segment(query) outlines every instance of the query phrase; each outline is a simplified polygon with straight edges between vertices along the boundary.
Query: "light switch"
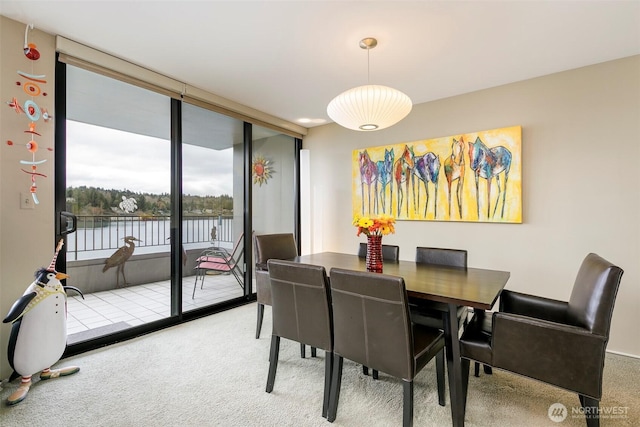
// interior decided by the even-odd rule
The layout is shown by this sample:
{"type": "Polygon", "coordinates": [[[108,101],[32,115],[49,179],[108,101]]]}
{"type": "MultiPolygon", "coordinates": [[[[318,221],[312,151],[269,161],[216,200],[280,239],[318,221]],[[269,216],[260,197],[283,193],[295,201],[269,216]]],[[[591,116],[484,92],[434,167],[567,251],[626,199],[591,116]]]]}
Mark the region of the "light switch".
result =
{"type": "Polygon", "coordinates": [[[20,208],[23,209],[34,209],[35,207],[35,203],[33,199],[32,198],[30,193],[20,193],[20,208]]]}

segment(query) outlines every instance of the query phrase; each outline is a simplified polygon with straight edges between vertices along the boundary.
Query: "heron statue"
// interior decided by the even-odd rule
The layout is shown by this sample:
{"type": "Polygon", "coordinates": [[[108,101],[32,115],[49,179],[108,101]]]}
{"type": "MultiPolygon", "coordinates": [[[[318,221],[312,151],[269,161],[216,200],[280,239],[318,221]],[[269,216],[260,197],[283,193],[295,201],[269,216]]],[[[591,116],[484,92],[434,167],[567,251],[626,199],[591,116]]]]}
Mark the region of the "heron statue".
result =
{"type": "Polygon", "coordinates": [[[142,242],[133,236],[124,236],[125,246],[121,247],[105,261],[105,265],[102,271],[105,272],[112,267],[117,267],[116,276],[117,281],[116,284],[116,288],[120,288],[119,281],[120,274],[122,274],[125,287],[127,284],[126,277],[124,271],[124,267],[126,262],[133,254],[135,247],[134,241],[142,242]]]}

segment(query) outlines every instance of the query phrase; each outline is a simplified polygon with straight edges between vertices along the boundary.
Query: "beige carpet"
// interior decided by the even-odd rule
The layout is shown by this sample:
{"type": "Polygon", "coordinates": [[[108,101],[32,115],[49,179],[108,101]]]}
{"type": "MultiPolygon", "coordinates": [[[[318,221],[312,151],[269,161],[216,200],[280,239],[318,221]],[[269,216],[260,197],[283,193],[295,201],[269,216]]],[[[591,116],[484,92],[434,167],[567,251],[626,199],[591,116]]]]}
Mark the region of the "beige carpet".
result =
{"type": "MultiPolygon", "coordinates": [[[[317,358],[300,359],[298,344],[283,339],[274,392],[265,393],[270,339],[270,309],[267,307],[261,339],[255,340],[256,305],[249,305],[61,361],[57,366],[80,365],[81,371],[74,376],[35,383],[25,401],[13,407],[6,406],[6,398],[17,386],[19,380],[3,385],[0,395],[0,425],[10,427],[67,427],[100,426],[118,427],[197,426],[330,426],[321,415],[324,361],[324,353],[320,351],[317,358]]],[[[578,405],[578,396],[543,384],[495,370],[492,376],[470,377],[466,426],[585,426],[584,418],[570,414],[578,405]],[[559,424],[548,418],[549,406],[561,402],[568,410],[569,416],[559,424]]],[[[362,375],[360,366],[345,361],[342,390],[335,426],[401,426],[402,385],[397,381],[381,373],[378,382],[362,375]]],[[[618,418],[603,418],[600,426],[640,426],[640,360],[608,353],[605,370],[604,393],[601,406],[617,412],[618,418]]],[[[415,388],[414,426],[451,426],[450,406],[440,407],[437,402],[434,362],[419,374],[415,388]]]]}

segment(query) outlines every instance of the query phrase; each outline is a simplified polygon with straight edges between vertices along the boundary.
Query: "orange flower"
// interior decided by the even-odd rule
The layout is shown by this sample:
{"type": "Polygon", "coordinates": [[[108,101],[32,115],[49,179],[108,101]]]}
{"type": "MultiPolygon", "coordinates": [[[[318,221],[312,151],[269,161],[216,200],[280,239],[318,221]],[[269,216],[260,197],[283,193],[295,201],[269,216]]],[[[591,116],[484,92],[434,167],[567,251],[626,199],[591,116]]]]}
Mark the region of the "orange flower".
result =
{"type": "Polygon", "coordinates": [[[373,235],[386,235],[395,233],[395,219],[388,215],[384,215],[374,218],[356,215],[354,218],[353,223],[357,228],[357,236],[363,233],[368,236],[373,235]]]}

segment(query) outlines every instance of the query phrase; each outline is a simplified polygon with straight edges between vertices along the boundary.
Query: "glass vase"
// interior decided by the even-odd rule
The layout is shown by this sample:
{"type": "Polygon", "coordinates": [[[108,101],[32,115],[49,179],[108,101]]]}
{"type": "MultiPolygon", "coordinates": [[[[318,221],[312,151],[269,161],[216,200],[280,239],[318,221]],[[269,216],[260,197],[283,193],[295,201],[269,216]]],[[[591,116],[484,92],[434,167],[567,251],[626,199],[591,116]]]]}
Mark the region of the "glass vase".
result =
{"type": "Polygon", "coordinates": [[[383,273],[382,240],[382,235],[372,235],[367,237],[366,267],[369,272],[383,273]]]}

